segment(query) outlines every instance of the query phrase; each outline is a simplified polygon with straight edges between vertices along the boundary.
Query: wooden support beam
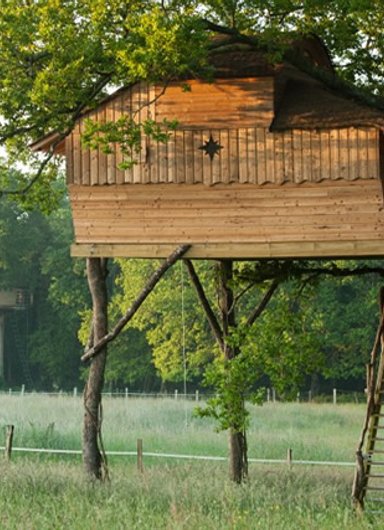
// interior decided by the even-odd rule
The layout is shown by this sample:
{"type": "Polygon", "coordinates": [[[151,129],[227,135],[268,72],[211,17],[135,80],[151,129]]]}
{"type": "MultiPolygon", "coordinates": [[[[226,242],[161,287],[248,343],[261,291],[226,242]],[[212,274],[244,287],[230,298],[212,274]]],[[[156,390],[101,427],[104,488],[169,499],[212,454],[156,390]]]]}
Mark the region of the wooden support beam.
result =
{"type": "MultiPolygon", "coordinates": [[[[312,258],[372,257],[371,258],[384,256],[384,243],[380,240],[362,240],[348,241],[303,241],[238,243],[234,242],[218,243],[202,243],[193,241],[185,255],[187,259],[221,259],[230,258],[239,260],[244,259],[250,260],[264,258],[312,258]]],[[[71,257],[109,257],[114,258],[118,257],[147,258],[166,258],[174,250],[175,244],[160,244],[144,243],[140,244],[106,243],[83,243],[79,242],[71,246],[71,257]]]]}
{"type": "Polygon", "coordinates": [[[135,300],[122,318],[118,322],[112,331],[108,333],[103,337],[91,348],[87,350],[81,358],[83,362],[88,361],[93,358],[103,349],[105,345],[114,340],[120,333],[126,325],[132,318],[145,300],[168,269],[180,258],[185,254],[190,247],[190,245],[181,245],[173,252],[151,276],[135,300]]]}
{"type": "Polygon", "coordinates": [[[279,284],[279,281],[275,279],[270,286],[264,295],[260,303],[254,310],[250,315],[247,321],[247,326],[251,326],[255,321],[262,313],[268,304],[277,288],[279,284]]]}
{"type": "Polygon", "coordinates": [[[221,349],[224,353],[224,348],[223,333],[219,323],[207,298],[202,285],[196,272],[195,268],[190,260],[183,260],[188,270],[189,275],[193,285],[195,289],[200,302],[206,315],[208,322],[215,337],[221,349]]]}

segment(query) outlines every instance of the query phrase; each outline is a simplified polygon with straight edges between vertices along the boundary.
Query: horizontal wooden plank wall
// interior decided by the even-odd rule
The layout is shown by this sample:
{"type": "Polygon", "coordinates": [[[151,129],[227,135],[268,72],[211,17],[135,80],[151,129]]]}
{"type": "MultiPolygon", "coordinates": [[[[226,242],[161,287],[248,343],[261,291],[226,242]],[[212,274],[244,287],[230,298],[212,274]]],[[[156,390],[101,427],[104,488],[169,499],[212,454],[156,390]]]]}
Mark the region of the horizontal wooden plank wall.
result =
{"type": "Polygon", "coordinates": [[[69,189],[74,221],[76,244],[140,245],[143,249],[149,245],[175,245],[186,242],[198,245],[222,244],[222,250],[237,244],[289,244],[291,251],[296,250],[292,255],[301,255],[301,244],[357,242],[384,242],[384,217],[382,212],[383,200],[381,185],[378,180],[348,181],[294,184],[258,186],[249,184],[233,184],[208,187],[200,184],[190,185],[167,184],[163,185],[120,185],[101,187],[94,187],[71,185],[69,189]]]}
{"type": "Polygon", "coordinates": [[[189,80],[184,87],[181,83],[172,83],[165,87],[156,87],[155,119],[160,122],[164,119],[172,120],[176,119],[179,123],[181,129],[198,130],[210,128],[215,129],[246,127],[268,127],[272,122],[274,115],[274,77],[260,77],[256,78],[248,77],[249,78],[217,79],[212,83],[203,82],[198,80],[189,80]]]}

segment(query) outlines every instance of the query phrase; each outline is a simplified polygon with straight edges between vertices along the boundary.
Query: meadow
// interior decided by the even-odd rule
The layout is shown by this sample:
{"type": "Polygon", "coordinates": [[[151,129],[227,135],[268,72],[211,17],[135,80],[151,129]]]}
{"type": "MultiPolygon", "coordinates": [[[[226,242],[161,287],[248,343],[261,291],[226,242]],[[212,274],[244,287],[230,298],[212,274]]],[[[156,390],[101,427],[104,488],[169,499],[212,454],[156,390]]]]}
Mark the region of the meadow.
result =
{"type": "MultiPolygon", "coordinates": [[[[96,485],[84,477],[80,457],[67,455],[53,456],[14,453],[11,463],[0,459],[0,528],[20,530],[71,529],[142,529],[146,530],[175,529],[195,530],[212,529],[353,529],[384,528],[383,516],[367,515],[357,518],[351,509],[350,496],[354,467],[250,464],[250,480],[242,486],[232,485],[227,478],[226,462],[172,460],[144,457],[144,474],[137,471],[134,457],[109,457],[111,481],[96,485]]],[[[364,405],[277,403],[269,403],[259,407],[251,407],[252,418],[249,433],[249,456],[255,458],[285,459],[288,447],[293,449],[293,459],[304,460],[352,462],[364,415],[364,405]]],[[[143,439],[144,451],[217,456],[227,456],[227,434],[215,432],[213,422],[192,416],[195,403],[178,399],[130,399],[105,397],[104,402],[104,442],[107,450],[135,451],[137,437],[143,439]]],[[[82,398],[33,395],[17,396],[0,395],[0,426],[15,424],[14,446],[81,449],[82,398]]]]}

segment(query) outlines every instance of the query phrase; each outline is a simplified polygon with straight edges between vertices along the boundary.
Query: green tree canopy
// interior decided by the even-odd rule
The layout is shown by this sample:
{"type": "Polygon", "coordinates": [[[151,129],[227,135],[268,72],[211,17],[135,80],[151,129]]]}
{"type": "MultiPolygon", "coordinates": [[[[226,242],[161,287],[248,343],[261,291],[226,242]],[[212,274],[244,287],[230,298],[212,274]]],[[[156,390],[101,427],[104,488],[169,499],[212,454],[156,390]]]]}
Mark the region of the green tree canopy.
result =
{"type": "MultiPolygon", "coordinates": [[[[8,152],[7,170],[12,163],[28,162],[26,176],[20,172],[16,181],[10,182],[8,171],[0,170],[0,188],[2,192],[28,190],[32,185],[50,187],[55,168],[51,163],[52,152],[45,157],[31,154],[27,144],[49,132],[56,131],[61,139],[70,131],[75,121],[84,110],[93,106],[109,91],[140,79],[165,80],[207,74],[207,55],[212,44],[209,37],[214,33],[221,33],[260,46],[273,53],[280,52],[298,34],[314,33],[323,38],[342,77],[378,93],[382,93],[384,69],[384,41],[382,34],[384,11],[379,0],[346,1],[342,0],[262,0],[208,0],[200,3],[190,0],[155,0],[148,2],[137,0],[69,0],[62,2],[51,0],[32,2],[25,0],[3,0],[0,13],[0,143],[7,146],[8,152]]],[[[45,193],[38,199],[48,201],[45,193]]]]}

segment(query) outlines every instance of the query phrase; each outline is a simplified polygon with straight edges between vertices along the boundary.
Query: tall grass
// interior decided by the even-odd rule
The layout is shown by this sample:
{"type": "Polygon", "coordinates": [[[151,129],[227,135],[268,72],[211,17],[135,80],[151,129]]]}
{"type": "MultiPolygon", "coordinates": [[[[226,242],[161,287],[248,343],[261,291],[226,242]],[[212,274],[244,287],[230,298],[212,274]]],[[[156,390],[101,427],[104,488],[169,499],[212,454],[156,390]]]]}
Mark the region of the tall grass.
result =
{"type": "Polygon", "coordinates": [[[81,530],[136,530],[177,530],[250,530],[254,529],[287,530],[310,529],[329,530],[381,528],[379,519],[357,519],[349,505],[350,477],[343,471],[336,470],[269,468],[256,466],[252,468],[249,483],[242,486],[233,485],[228,481],[225,468],[210,463],[172,466],[165,465],[149,468],[141,477],[132,465],[120,465],[112,470],[112,482],[108,484],[93,484],[85,480],[78,465],[66,463],[28,463],[24,461],[22,466],[18,463],[8,466],[0,465],[0,527],[5,530],[58,530],[62,529],[81,530]]]}
{"type": "MultiPolygon", "coordinates": [[[[259,407],[249,405],[251,412],[251,424],[248,435],[250,457],[280,459],[285,457],[288,448],[292,448],[294,459],[353,461],[355,448],[360,432],[365,410],[363,405],[302,404],[294,403],[270,403],[259,407]]],[[[193,414],[195,403],[188,401],[169,399],[106,398],[103,407],[103,431],[106,448],[110,450],[135,450],[137,437],[144,439],[144,450],[151,451],[227,456],[227,439],[225,433],[217,433],[213,422],[207,419],[196,418],[193,414]]],[[[81,449],[82,401],[80,397],[32,395],[22,396],[0,396],[0,427],[10,423],[15,425],[15,446],[25,446],[81,449]]]]}
{"type": "MultiPolygon", "coordinates": [[[[251,465],[249,482],[241,486],[232,485],[227,478],[227,466],[223,462],[173,461],[145,458],[145,474],[139,475],[132,459],[115,458],[111,462],[111,483],[95,484],[85,480],[79,457],[54,459],[33,456],[29,457],[16,455],[11,464],[0,459],[0,528],[6,530],[96,529],[185,530],[319,529],[324,530],[384,528],[379,517],[367,516],[358,520],[351,509],[350,496],[353,468],[325,468],[251,465]]],[[[292,448],[295,459],[352,461],[364,414],[364,407],[360,405],[336,405],[283,404],[277,403],[252,408],[252,420],[249,435],[250,456],[258,458],[285,458],[287,447],[292,448]]],[[[167,399],[104,398],[104,435],[106,448],[112,450],[133,450],[139,437],[144,440],[144,450],[151,451],[215,455],[227,455],[226,433],[215,433],[213,422],[193,417],[194,403],[167,399]]],[[[4,396],[0,397],[0,426],[15,423],[15,445],[80,449],[82,409],[81,398],[40,396],[4,396]]]]}

